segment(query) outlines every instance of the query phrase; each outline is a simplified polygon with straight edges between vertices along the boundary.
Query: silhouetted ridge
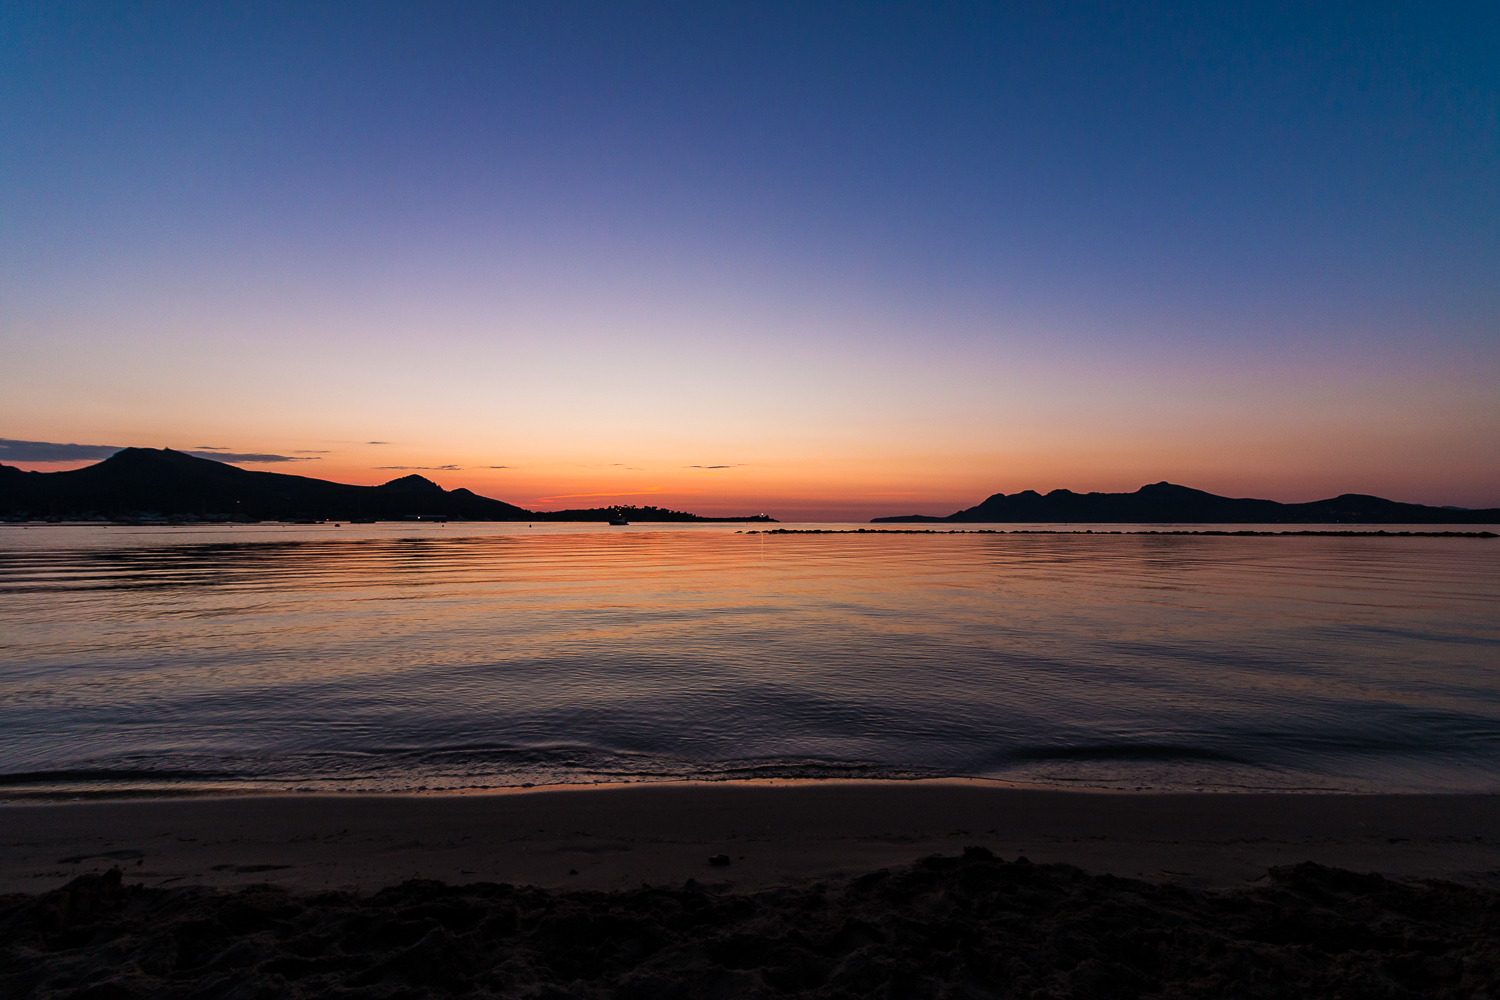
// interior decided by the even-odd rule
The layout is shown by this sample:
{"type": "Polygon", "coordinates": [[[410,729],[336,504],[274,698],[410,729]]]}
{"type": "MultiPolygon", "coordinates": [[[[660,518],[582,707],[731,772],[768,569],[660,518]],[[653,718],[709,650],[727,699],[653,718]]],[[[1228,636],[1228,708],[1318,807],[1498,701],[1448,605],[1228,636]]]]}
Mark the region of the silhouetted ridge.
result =
{"type": "Polygon", "coordinates": [[[523,508],[463,491],[450,492],[420,476],[410,475],[379,487],[348,485],[306,477],[245,469],[167,449],[127,448],[92,466],[64,472],[7,474],[0,478],[0,510],[10,515],[63,516],[150,514],[248,520],[275,519],[388,519],[432,515],[471,520],[511,520],[535,517],[523,508]]]}
{"type": "Polygon", "coordinates": [[[873,523],[921,522],[1006,523],[1022,522],[1067,523],[1427,523],[1447,524],[1500,523],[1500,509],[1466,510],[1402,503],[1357,493],[1301,504],[1285,504],[1269,500],[1225,497],[1163,481],[1142,487],[1134,493],[1078,493],[1060,488],[1043,495],[1029,489],[1012,495],[995,494],[975,506],[944,517],[920,515],[874,518],[873,523]]]}
{"type": "Polygon", "coordinates": [[[388,482],[374,488],[382,490],[412,492],[434,492],[441,493],[445,492],[442,487],[421,475],[411,474],[388,482]]]}
{"type": "MultiPolygon", "coordinates": [[[[126,448],[91,466],[62,472],[28,472],[0,464],[0,517],[184,517],[217,520],[385,520],[425,517],[486,521],[610,520],[617,508],[603,508],[591,511],[535,512],[462,489],[448,490],[421,475],[409,474],[377,486],[348,485],[302,476],[250,470],[168,449],[126,448]]],[[[628,508],[634,519],[645,521],[740,520],[645,508],[628,508]]]]}

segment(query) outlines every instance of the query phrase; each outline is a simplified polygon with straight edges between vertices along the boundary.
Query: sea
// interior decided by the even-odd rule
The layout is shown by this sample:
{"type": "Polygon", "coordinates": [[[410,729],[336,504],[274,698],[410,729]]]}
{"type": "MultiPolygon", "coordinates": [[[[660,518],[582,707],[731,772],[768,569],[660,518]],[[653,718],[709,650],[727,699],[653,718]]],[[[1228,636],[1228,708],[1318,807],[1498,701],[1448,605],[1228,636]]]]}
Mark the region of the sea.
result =
{"type": "Polygon", "coordinates": [[[0,525],[0,801],[263,791],[359,792],[444,791],[668,781],[971,778],[1024,787],[1146,791],[1500,792],[1500,538],[1169,534],[1173,531],[1302,530],[1277,526],[1147,525],[973,525],[954,531],[856,525],[416,523],[360,525],[0,525]]]}

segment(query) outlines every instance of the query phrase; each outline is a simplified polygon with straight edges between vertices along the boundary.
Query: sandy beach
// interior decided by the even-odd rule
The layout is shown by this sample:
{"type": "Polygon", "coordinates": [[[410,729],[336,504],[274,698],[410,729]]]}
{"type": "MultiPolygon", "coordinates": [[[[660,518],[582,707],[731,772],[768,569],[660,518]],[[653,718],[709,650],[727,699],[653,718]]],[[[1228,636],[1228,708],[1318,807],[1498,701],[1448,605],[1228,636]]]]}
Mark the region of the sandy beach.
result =
{"type": "Polygon", "coordinates": [[[20,997],[574,996],[578,997],[1321,996],[1495,996],[1500,978],[1500,796],[1173,795],[1037,791],[954,782],[657,785],[476,795],[281,796],[6,805],[0,816],[0,993],[20,997]]]}
{"type": "Polygon", "coordinates": [[[1003,857],[1072,864],[1091,872],[1217,889],[1257,879],[1271,866],[1309,862],[1396,877],[1439,878],[1477,886],[1500,885],[1500,796],[1408,796],[1079,793],[1005,788],[974,781],[762,784],[669,784],[468,794],[226,797],[7,805],[0,809],[0,892],[38,893],[116,865],[148,887],[190,884],[229,888],[267,881],[297,892],[333,889],[371,891],[413,878],[605,890],[710,877],[747,892],[799,880],[855,875],[978,844],[1003,857]],[[706,859],[722,853],[732,858],[728,867],[710,867],[706,859]]]}

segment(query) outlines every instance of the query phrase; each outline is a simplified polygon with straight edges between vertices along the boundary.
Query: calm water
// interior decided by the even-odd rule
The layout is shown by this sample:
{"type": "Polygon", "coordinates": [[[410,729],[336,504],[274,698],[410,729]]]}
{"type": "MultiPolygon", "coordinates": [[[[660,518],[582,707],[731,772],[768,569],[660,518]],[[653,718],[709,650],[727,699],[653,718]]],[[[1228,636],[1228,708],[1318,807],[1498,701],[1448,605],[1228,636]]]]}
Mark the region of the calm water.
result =
{"type": "Polygon", "coordinates": [[[0,797],[130,789],[239,787],[384,790],[674,778],[971,775],[1072,787],[1500,791],[1500,540],[1090,535],[774,535],[737,533],[736,526],[410,526],[225,528],[0,527],[0,797]]]}

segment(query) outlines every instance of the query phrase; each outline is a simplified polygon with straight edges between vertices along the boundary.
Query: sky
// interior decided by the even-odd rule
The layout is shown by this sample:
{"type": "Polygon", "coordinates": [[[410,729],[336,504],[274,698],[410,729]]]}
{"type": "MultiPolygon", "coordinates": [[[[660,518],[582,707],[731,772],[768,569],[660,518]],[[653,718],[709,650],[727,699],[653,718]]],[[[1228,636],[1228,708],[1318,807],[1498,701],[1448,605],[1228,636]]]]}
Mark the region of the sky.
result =
{"type": "Polygon", "coordinates": [[[123,446],[174,447],[261,469],[371,485],[412,472],[537,510],[625,503],[818,521],[954,511],[996,492],[1126,490],[1161,479],[1229,495],[1303,502],[1352,491],[1429,504],[1500,507],[1500,5],[1489,3],[411,3],[0,3],[0,462],[43,471],[79,467],[123,446]]]}

